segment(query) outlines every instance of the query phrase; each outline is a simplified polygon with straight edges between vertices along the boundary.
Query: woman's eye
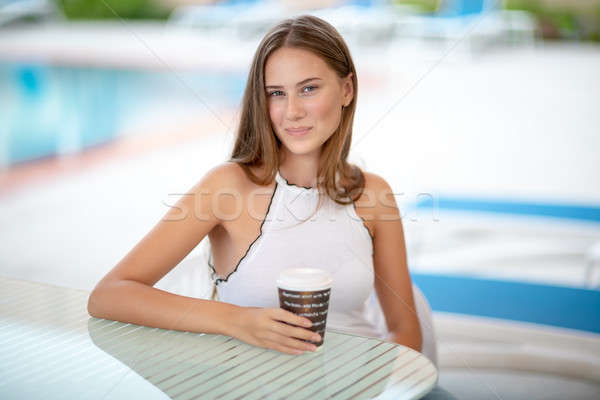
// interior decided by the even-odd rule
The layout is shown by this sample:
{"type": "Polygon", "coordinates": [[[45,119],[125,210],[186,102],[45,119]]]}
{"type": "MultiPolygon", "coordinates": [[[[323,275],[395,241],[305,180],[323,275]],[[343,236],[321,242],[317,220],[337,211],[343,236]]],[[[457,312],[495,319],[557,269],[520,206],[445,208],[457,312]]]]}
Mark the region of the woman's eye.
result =
{"type": "MultiPolygon", "coordinates": [[[[318,88],[317,86],[307,86],[302,89],[304,93],[310,93],[314,91],[314,90],[318,88]]],[[[283,93],[282,91],[278,90],[270,92],[268,94],[269,97],[280,97],[283,93]]]]}

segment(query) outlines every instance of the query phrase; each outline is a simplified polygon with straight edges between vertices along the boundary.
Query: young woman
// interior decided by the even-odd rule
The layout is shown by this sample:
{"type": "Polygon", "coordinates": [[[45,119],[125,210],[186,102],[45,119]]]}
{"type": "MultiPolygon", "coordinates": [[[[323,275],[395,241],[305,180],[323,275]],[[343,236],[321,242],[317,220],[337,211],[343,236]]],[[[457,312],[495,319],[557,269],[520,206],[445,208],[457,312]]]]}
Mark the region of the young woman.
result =
{"type": "Polygon", "coordinates": [[[301,266],[327,269],[334,278],[327,326],[360,334],[377,336],[372,316],[376,311],[368,300],[375,290],[385,321],[388,339],[421,351],[422,334],[414,303],[411,280],[408,272],[402,222],[390,187],[384,179],[348,163],[357,95],[356,71],[348,48],[339,34],[331,25],[316,17],[303,16],[282,22],[267,34],[258,47],[249,73],[235,145],[230,160],[211,169],[119,263],[99,282],[89,298],[88,310],[92,316],[161,328],[228,335],[250,344],[291,354],[315,350],[314,345],[299,339],[318,341],[320,337],[308,329],[310,321],[279,308],[276,280],[281,269],[301,266]],[[207,234],[210,240],[213,274],[219,301],[180,296],[152,287],[181,261],[207,234]]]}

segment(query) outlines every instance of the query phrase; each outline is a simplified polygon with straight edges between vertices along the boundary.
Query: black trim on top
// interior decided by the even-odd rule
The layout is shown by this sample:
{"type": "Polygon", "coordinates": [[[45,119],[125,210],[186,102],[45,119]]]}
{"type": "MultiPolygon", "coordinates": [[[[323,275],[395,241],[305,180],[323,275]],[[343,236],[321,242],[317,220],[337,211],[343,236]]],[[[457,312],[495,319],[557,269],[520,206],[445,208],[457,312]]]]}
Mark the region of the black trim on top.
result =
{"type": "MultiPolygon", "coordinates": [[[[262,229],[265,222],[269,214],[270,209],[275,195],[277,190],[278,184],[276,181],[275,185],[265,217],[262,222],[260,226],[260,233],[256,238],[248,247],[244,255],[238,262],[234,270],[228,274],[226,278],[217,278],[214,282],[216,286],[221,282],[227,282],[230,276],[237,271],[238,268],[242,261],[246,256],[256,241],[261,237],[263,233],[262,229]]],[[[212,258],[212,250],[208,262],[209,267],[213,270],[213,277],[217,277],[216,271],[211,263],[210,258],[212,258]]]]}
{"type": "Polygon", "coordinates": [[[372,235],[370,230],[366,224],[366,222],[359,214],[356,210],[356,206],[354,201],[353,204],[352,202],[356,214],[361,220],[362,221],[362,225],[366,230],[368,234],[371,239],[373,251],[374,254],[374,236],[372,235]]]}
{"type": "Polygon", "coordinates": [[[316,189],[316,188],[311,187],[307,187],[301,186],[294,184],[290,184],[286,178],[284,178],[279,172],[279,175],[285,182],[288,186],[294,186],[298,188],[309,190],[316,189]]]}

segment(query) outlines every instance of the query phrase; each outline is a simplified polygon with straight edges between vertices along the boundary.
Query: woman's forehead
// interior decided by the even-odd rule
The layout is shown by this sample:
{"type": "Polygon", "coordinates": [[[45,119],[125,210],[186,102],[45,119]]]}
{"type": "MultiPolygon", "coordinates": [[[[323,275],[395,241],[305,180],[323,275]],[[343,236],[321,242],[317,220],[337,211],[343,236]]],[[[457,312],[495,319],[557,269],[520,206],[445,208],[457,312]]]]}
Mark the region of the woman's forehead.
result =
{"type": "Polygon", "coordinates": [[[265,67],[265,86],[294,86],[298,83],[306,79],[314,77],[325,80],[330,79],[335,75],[329,66],[318,56],[308,50],[293,48],[280,48],[272,53],[267,60],[265,67]]]}

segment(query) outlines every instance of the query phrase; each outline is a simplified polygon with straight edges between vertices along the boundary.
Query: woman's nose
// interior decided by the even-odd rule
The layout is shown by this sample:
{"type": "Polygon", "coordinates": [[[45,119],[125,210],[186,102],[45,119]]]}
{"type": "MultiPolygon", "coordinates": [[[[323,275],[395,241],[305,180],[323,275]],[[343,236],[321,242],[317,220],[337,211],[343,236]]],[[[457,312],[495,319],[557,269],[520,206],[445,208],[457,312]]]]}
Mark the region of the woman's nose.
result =
{"type": "Polygon", "coordinates": [[[298,99],[294,96],[289,96],[288,101],[286,113],[286,117],[289,119],[297,119],[303,117],[305,112],[300,99],[298,99]]]}

